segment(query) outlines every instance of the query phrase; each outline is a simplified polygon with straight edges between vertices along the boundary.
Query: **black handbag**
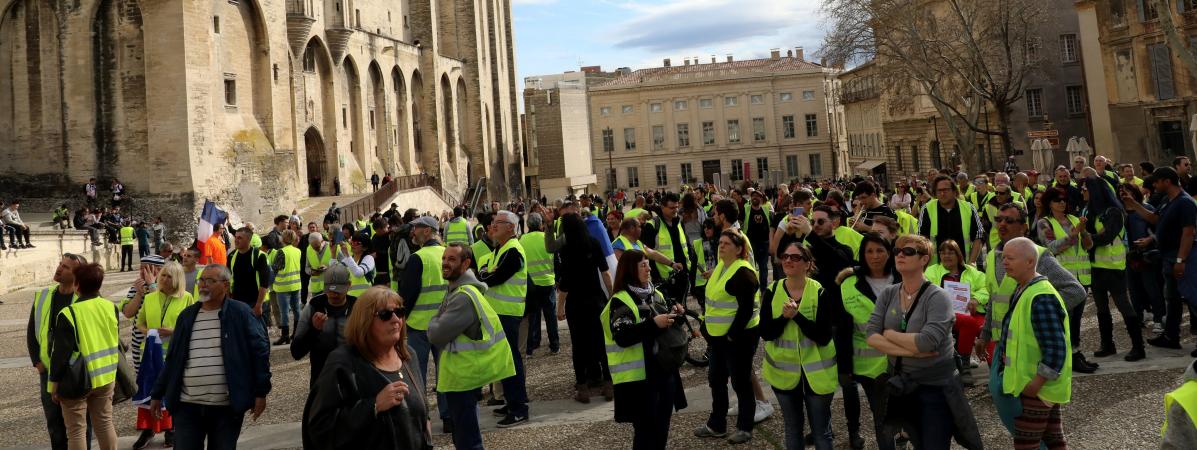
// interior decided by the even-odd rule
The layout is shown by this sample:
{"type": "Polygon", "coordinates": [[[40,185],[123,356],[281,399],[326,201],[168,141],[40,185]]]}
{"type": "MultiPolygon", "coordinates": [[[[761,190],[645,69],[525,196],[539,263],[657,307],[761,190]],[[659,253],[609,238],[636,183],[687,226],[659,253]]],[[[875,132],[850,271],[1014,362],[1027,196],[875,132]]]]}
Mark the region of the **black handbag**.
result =
{"type": "MultiPolygon", "coordinates": [[[[86,365],[86,361],[78,351],[79,347],[79,339],[77,329],[75,334],[76,346],[76,353],[72,355],[66,371],[58,383],[55,392],[59,397],[74,399],[83,398],[91,390],[90,381],[90,377],[86,365]]],[[[77,323],[75,317],[72,306],[68,306],[67,309],[71,315],[73,323],[77,323]]]]}
{"type": "MultiPolygon", "coordinates": [[[[665,370],[675,370],[681,367],[687,352],[688,336],[683,327],[684,317],[680,316],[672,325],[661,330],[655,339],[657,361],[665,370]]],[[[658,314],[669,314],[671,310],[659,296],[654,292],[648,306],[650,314],[648,315],[647,320],[658,314]],[[661,302],[654,301],[660,298],[661,302]]]]}

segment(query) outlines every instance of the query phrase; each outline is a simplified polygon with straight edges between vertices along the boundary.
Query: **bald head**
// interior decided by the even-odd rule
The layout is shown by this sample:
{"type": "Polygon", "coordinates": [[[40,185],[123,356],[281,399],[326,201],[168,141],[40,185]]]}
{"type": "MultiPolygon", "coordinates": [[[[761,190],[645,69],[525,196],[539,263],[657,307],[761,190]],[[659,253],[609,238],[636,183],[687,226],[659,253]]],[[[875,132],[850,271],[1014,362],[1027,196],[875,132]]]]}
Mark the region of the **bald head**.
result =
{"type": "Polygon", "coordinates": [[[1003,258],[1002,262],[1008,276],[1014,278],[1019,284],[1023,284],[1029,281],[1035,277],[1039,254],[1036,246],[1033,241],[1025,237],[1017,237],[1006,243],[1003,250],[1003,258]]]}

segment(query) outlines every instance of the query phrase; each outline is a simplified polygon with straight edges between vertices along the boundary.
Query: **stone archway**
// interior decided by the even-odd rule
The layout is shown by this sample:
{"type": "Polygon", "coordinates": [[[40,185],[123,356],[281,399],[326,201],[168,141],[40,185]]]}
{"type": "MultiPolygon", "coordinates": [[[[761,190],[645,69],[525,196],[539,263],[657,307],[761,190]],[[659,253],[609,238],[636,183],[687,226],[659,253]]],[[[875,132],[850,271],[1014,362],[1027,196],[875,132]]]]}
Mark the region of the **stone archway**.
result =
{"type": "Polygon", "coordinates": [[[324,195],[325,192],[331,191],[331,182],[328,153],[324,141],[316,127],[311,127],[304,133],[304,141],[307,163],[308,195],[312,197],[324,195]]]}
{"type": "Polygon", "coordinates": [[[442,107],[445,132],[445,148],[447,167],[450,171],[450,176],[455,176],[458,150],[457,124],[455,110],[456,103],[453,98],[453,88],[450,82],[447,74],[442,74],[440,81],[439,87],[441,95],[440,103],[442,107]]]}
{"type": "Polygon", "coordinates": [[[20,175],[57,172],[66,174],[71,162],[61,150],[62,129],[60,88],[62,83],[58,19],[54,6],[47,0],[16,0],[0,13],[0,125],[0,173],[20,175]],[[62,155],[57,158],[48,158],[52,155],[62,155]],[[59,150],[52,154],[48,152],[52,149],[59,150]],[[55,159],[55,164],[45,164],[55,159]]]}
{"type": "Polygon", "coordinates": [[[351,174],[350,179],[350,186],[355,181],[359,181],[364,184],[369,175],[369,165],[364,147],[364,135],[362,127],[362,111],[361,84],[355,61],[350,56],[346,56],[341,63],[343,74],[344,95],[348,100],[348,110],[342,110],[342,126],[349,131],[350,150],[361,174],[361,181],[351,174]]]}

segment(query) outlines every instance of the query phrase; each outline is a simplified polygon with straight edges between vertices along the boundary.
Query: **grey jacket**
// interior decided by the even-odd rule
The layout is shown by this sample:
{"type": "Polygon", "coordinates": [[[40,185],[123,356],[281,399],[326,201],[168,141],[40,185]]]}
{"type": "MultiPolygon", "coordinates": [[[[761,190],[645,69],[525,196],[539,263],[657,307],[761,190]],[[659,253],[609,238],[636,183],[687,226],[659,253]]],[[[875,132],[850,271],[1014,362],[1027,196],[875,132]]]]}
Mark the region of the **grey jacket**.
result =
{"type": "MultiPolygon", "coordinates": [[[[1197,426],[1190,419],[1187,412],[1176,403],[1172,408],[1166,412],[1168,425],[1162,438],[1161,450],[1173,450],[1192,449],[1197,441],[1197,426]]],[[[1183,382],[1197,380],[1197,360],[1186,369],[1183,382]]]]}
{"type": "MultiPolygon", "coordinates": [[[[1056,258],[1051,255],[1050,250],[1041,254],[1038,260],[1036,271],[1047,278],[1060,295],[1070,311],[1078,305],[1084,302],[1088,295],[1084,287],[1080,284],[1075,275],[1063,267],[1056,258]]],[[[992,316],[987,314],[980,338],[987,342],[992,340],[991,329],[994,325],[992,316]]],[[[1000,262],[1002,255],[1002,250],[997,248],[995,258],[995,277],[999,282],[1005,278],[1004,268],[1000,262]]],[[[998,318],[999,321],[1005,318],[998,318]]]]}
{"type": "Polygon", "coordinates": [[[478,313],[467,294],[456,290],[463,285],[473,285],[483,293],[487,292],[487,285],[478,280],[472,270],[468,270],[456,280],[450,283],[448,287],[448,293],[429,323],[427,331],[428,338],[432,345],[442,348],[462,334],[471,339],[477,340],[482,338],[481,323],[478,313]]]}

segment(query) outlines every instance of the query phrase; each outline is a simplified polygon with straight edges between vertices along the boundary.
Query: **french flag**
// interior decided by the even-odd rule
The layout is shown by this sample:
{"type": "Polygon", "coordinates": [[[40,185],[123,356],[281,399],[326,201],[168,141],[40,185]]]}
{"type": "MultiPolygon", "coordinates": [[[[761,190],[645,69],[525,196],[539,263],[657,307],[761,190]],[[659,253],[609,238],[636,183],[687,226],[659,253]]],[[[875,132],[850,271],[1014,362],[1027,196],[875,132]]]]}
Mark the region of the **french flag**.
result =
{"type": "MultiPolygon", "coordinates": [[[[598,241],[607,262],[608,268],[607,272],[614,282],[617,261],[614,255],[612,247],[603,222],[594,214],[585,214],[584,222],[591,237],[598,241]]],[[[606,288],[604,284],[603,288],[607,298],[613,294],[610,292],[606,292],[606,288]]]]}
{"type": "Polygon", "coordinates": [[[207,242],[212,235],[216,226],[225,222],[229,215],[209,200],[206,200],[199,218],[199,223],[197,229],[197,240],[201,242],[207,242]]]}

